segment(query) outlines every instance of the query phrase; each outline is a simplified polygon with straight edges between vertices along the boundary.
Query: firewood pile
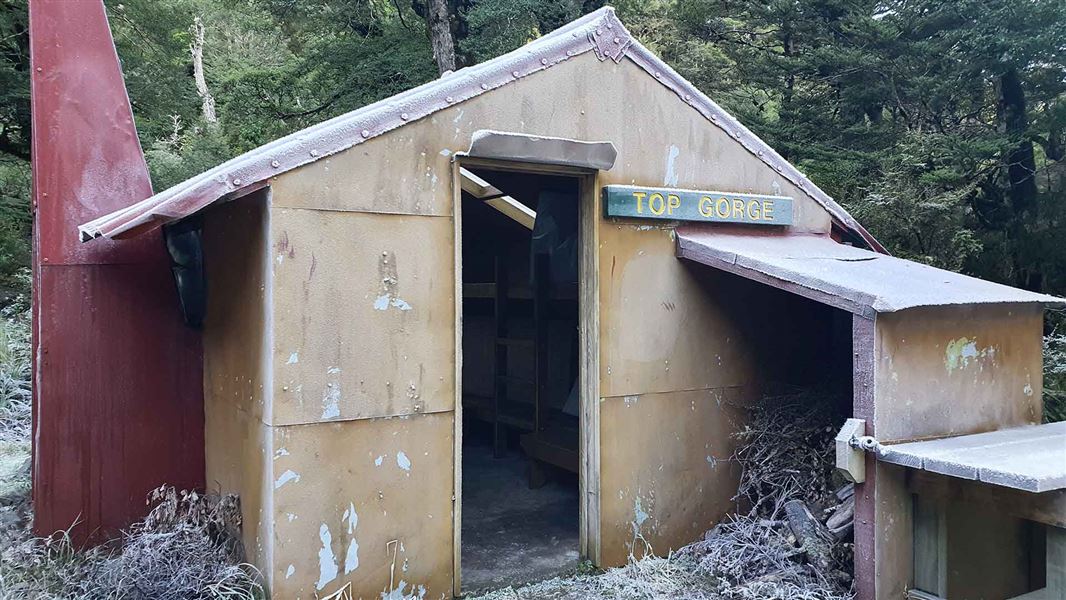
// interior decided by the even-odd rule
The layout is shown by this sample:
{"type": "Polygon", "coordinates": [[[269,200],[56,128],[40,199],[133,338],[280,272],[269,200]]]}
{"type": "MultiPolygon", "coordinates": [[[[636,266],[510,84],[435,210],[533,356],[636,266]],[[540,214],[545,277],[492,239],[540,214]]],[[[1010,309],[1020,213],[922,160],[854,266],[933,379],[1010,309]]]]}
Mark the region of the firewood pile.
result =
{"type": "Polygon", "coordinates": [[[753,409],[751,422],[737,434],[738,446],[733,458],[741,469],[741,480],[736,501],[749,509],[717,525],[703,539],[681,550],[699,561],[702,569],[726,582],[720,592],[724,598],[834,600],[852,597],[854,488],[835,472],[833,448],[834,424],[844,421],[833,396],[804,391],[764,397],[753,409]]]}

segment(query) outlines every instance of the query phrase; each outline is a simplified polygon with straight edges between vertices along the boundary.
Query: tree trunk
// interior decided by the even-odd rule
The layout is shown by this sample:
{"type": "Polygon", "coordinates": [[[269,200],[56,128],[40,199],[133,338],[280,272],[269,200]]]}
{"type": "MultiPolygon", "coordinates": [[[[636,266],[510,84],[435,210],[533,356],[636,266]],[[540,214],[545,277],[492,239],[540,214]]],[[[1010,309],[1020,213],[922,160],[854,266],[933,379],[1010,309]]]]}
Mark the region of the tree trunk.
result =
{"type": "MultiPolygon", "coordinates": [[[[787,71],[780,112],[780,118],[787,124],[788,134],[788,143],[777,149],[785,160],[794,160],[791,150],[795,128],[795,113],[792,107],[796,77],[793,66],[790,61],[787,65],[787,71]]],[[[789,62],[795,53],[793,33],[790,20],[781,25],[781,39],[783,55],[789,62]]]]}
{"type": "Polygon", "coordinates": [[[193,74],[197,92],[202,101],[202,114],[204,121],[210,126],[217,125],[217,118],[214,99],[210,92],[204,75],[203,54],[205,31],[201,18],[197,15],[191,28],[192,40],[190,47],[193,63],[193,74]]]}
{"type": "Polygon", "coordinates": [[[448,71],[454,71],[456,67],[456,50],[451,28],[451,19],[448,0],[428,0],[428,9],[426,17],[429,29],[432,49],[434,57],[442,74],[448,71]]]}
{"type": "Polygon", "coordinates": [[[1013,138],[1019,138],[1017,143],[1008,154],[1009,199],[1016,215],[1021,217],[1034,208],[1037,192],[1035,177],[1036,170],[1033,146],[1031,140],[1023,138],[1028,127],[1025,95],[1023,85],[1016,69],[1011,68],[999,76],[998,87],[999,96],[998,101],[1002,128],[1005,133],[1013,138]]]}
{"type": "Polygon", "coordinates": [[[1017,286],[1037,291],[1042,284],[1042,275],[1038,269],[1032,269],[1032,261],[1024,260],[1022,247],[1028,235],[1027,224],[1036,217],[1037,205],[1036,167],[1032,141],[1025,137],[1028,125],[1025,94],[1022,82],[1015,68],[1009,68],[997,78],[998,106],[1002,131],[1017,143],[1007,153],[1007,173],[1008,185],[1007,196],[1010,204],[1011,222],[1008,233],[1011,243],[1014,281],[1017,286]]]}

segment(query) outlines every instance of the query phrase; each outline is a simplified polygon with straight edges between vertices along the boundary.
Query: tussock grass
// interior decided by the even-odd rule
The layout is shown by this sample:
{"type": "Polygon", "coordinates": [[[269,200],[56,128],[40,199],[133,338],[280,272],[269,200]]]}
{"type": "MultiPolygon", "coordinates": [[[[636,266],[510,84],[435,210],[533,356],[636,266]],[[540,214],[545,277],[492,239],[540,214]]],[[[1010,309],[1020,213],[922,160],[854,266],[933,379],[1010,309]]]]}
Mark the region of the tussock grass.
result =
{"type": "Polygon", "coordinates": [[[30,437],[31,413],[30,362],[30,318],[28,312],[15,312],[3,309],[0,313],[0,442],[15,445],[28,445],[30,437]]]}
{"type": "Polygon", "coordinates": [[[257,600],[265,597],[258,572],[250,565],[240,563],[243,552],[239,541],[240,513],[236,496],[204,495],[163,487],[153,493],[154,508],[148,516],[128,529],[120,540],[87,550],[77,549],[66,532],[59,532],[47,538],[33,538],[24,529],[21,540],[0,552],[0,598],[19,598],[49,600],[122,600],[189,599],[257,600]]]}
{"type": "Polygon", "coordinates": [[[29,444],[31,429],[30,347],[30,317],[25,308],[0,311],[0,595],[1,599],[54,600],[107,600],[202,599],[251,600],[265,597],[255,568],[243,563],[239,502],[235,496],[205,495],[162,487],[148,498],[155,505],[147,518],[129,528],[119,539],[92,549],[76,548],[66,530],[45,538],[34,538],[30,532],[31,511],[28,497],[30,489],[29,444]]]}

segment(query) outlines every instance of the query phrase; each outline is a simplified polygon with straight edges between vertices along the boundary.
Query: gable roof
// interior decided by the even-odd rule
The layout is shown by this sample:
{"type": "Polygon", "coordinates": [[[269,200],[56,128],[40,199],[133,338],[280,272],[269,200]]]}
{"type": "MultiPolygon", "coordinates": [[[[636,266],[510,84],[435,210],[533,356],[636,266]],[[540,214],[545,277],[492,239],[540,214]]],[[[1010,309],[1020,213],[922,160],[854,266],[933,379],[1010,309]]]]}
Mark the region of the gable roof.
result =
{"type": "Polygon", "coordinates": [[[78,226],[83,242],[97,237],[118,238],[129,237],[191,215],[219,200],[238,197],[264,187],[271,177],[347,149],[453,105],[478,96],[591,51],[601,62],[630,60],[761,160],[827,210],[836,225],[865,241],[873,250],[886,251],[850,214],[775,151],[631,36],[610,7],[603,7],[509,53],[483,63],[444,75],[433,81],[266,144],[140,202],[78,226]]]}

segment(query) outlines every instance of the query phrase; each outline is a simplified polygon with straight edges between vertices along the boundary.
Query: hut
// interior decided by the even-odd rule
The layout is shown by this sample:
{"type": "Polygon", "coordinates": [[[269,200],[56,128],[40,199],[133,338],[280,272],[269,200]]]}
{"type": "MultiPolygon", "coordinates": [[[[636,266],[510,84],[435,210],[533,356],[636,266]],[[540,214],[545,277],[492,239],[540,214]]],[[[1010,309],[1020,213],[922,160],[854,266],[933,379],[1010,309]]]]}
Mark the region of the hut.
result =
{"type": "MultiPolygon", "coordinates": [[[[771,382],[842,385],[858,428],[843,437],[842,463],[857,479],[855,586],[862,599],[944,591],[920,586],[916,522],[911,475],[925,463],[882,460],[894,443],[1020,428],[1040,431],[1042,310],[1060,301],[893,258],[849,214],[773,150],[636,41],[607,7],[507,54],[273,142],[149,198],[80,226],[81,238],[129,238],[163,227],[187,321],[203,327],[206,485],[241,495],[246,550],[276,598],[320,598],[350,584],[354,597],[449,597],[507,567],[535,573],[541,564],[584,557],[606,568],[650,547],[661,554],[693,540],[733,510],[738,473],[727,459],[748,407],[771,382]],[[501,523],[520,526],[509,540],[495,534],[501,523]],[[865,439],[882,453],[874,458],[855,449],[865,439]]],[[[1028,593],[1039,577],[1031,527],[997,514],[951,512],[953,495],[943,492],[946,548],[980,519],[992,519],[975,547],[1025,551],[1014,572],[947,556],[940,583],[1028,593]]],[[[1054,489],[1039,489],[1045,505],[1063,506],[1054,489]]]]}

